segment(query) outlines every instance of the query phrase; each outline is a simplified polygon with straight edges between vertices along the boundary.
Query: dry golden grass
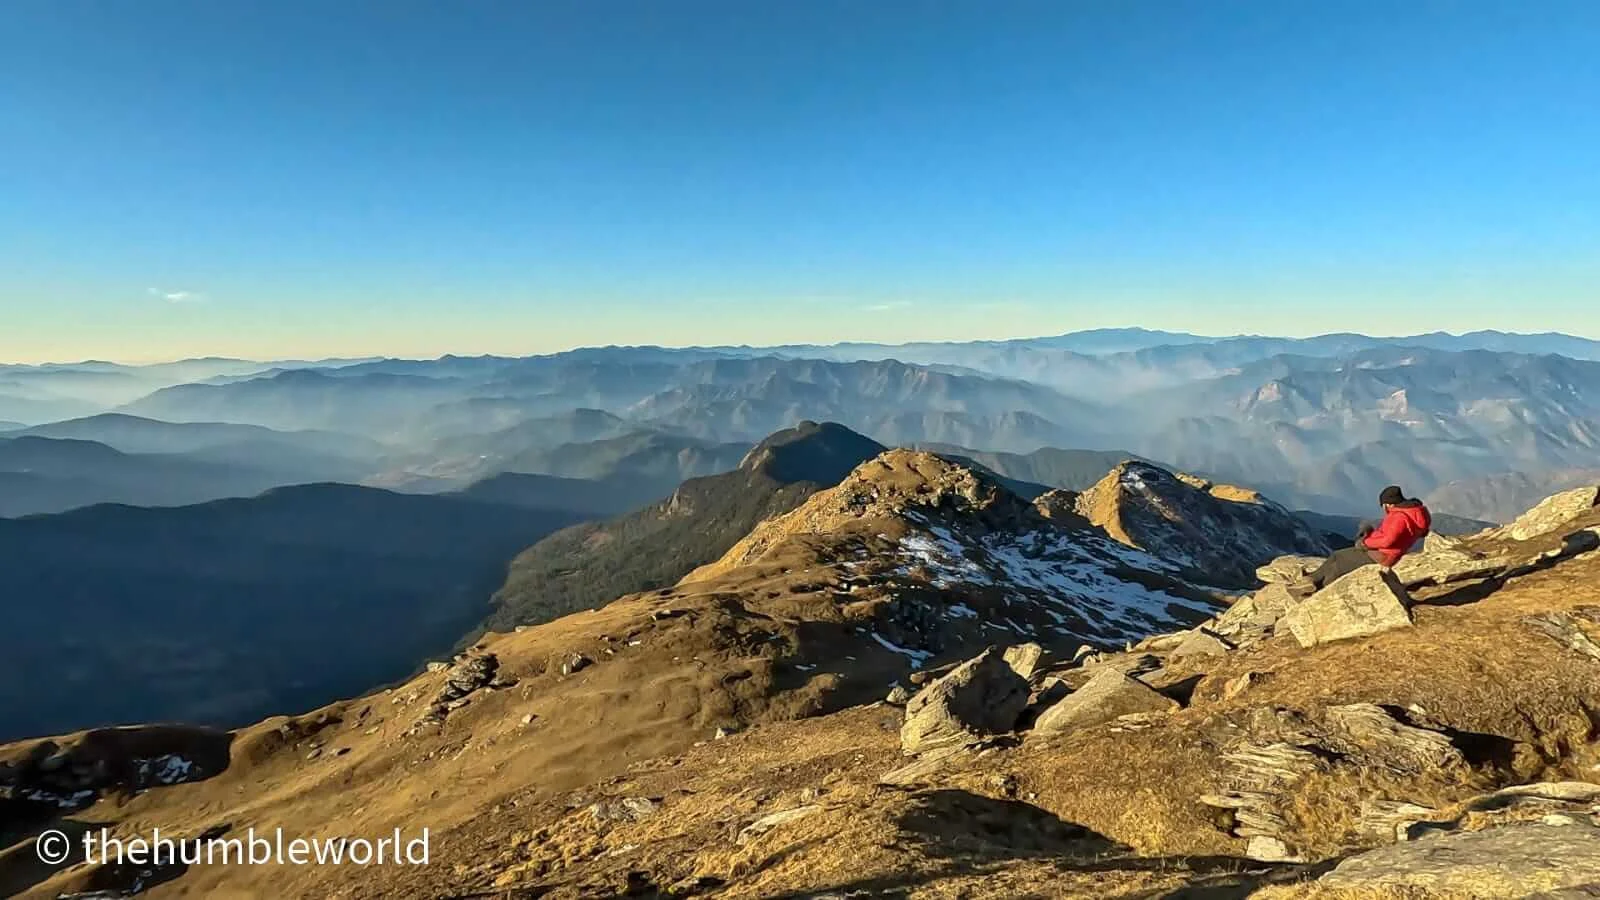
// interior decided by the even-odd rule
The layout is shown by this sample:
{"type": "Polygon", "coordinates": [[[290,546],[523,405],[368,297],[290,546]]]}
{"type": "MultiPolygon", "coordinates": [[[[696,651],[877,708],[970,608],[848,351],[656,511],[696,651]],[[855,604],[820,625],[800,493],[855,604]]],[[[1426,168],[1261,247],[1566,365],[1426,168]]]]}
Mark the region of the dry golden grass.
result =
{"type": "MultiPolygon", "coordinates": [[[[877,779],[900,764],[897,711],[880,704],[839,709],[843,700],[879,695],[896,672],[870,658],[823,678],[777,664],[775,647],[816,647],[815,628],[844,622],[851,607],[836,603],[825,556],[838,548],[820,539],[765,544],[753,562],[533,629],[484,639],[516,687],[477,695],[439,730],[407,733],[446,675],[429,673],[391,691],[240,730],[232,740],[230,768],[213,779],[98,804],[74,819],[106,823],[125,836],[160,828],[188,834],[222,822],[312,836],[373,835],[428,826],[434,835],[434,864],[424,869],[197,868],[148,892],[149,897],[436,898],[453,895],[586,897],[677,892],[764,899],[828,891],[900,891],[910,897],[1141,897],[1184,886],[1239,892],[1261,886],[1260,898],[1338,900],[1355,896],[1304,884],[1269,884],[1304,873],[1240,860],[1244,848],[1196,798],[1221,787],[1220,754],[1251,710],[1274,707],[1312,714],[1330,705],[1369,702],[1411,711],[1418,722],[1455,732],[1472,765],[1419,778],[1342,767],[1306,778],[1291,815],[1300,849],[1320,859],[1364,846],[1351,813],[1365,797],[1382,796],[1441,808],[1490,787],[1537,778],[1597,778],[1596,723],[1600,689],[1594,663],[1522,624],[1526,615],[1600,603],[1600,556],[1589,555],[1491,589],[1469,584],[1421,591],[1415,627],[1306,651],[1282,638],[1222,657],[1173,664],[1160,679],[1164,686],[1198,681],[1189,707],[1138,732],[1101,727],[1002,747],[952,765],[934,784],[916,790],[881,786],[877,779]],[[598,822],[589,805],[625,797],[650,797],[660,808],[642,821],[598,822]],[[820,811],[741,843],[738,832],[763,815],[812,804],[820,811]],[[563,678],[558,662],[580,651],[598,664],[563,678]],[[1221,687],[1246,671],[1266,676],[1230,699],[1221,687]],[[720,741],[712,731],[737,722],[753,727],[720,741]]],[[[0,865],[0,892],[47,898],[86,885],[89,873],[67,871],[46,880],[0,865]]],[[[868,519],[839,534],[863,542],[891,524],[868,519]]],[[[1436,895],[1394,892],[1395,900],[1436,895]]]]}

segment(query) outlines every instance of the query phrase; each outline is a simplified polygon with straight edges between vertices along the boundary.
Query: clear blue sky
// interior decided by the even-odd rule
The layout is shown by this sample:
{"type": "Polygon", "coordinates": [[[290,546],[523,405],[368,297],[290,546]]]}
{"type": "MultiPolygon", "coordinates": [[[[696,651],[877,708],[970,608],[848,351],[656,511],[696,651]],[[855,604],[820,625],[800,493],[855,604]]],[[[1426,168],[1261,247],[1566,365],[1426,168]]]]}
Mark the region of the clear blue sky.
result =
{"type": "Polygon", "coordinates": [[[243,2],[239,0],[6,0],[0,21],[0,360],[538,352],[580,344],[949,339],[1030,335],[1125,323],[1211,332],[1405,332],[1486,327],[1600,333],[1600,2],[991,1],[987,2],[588,0],[569,2],[243,2]]]}

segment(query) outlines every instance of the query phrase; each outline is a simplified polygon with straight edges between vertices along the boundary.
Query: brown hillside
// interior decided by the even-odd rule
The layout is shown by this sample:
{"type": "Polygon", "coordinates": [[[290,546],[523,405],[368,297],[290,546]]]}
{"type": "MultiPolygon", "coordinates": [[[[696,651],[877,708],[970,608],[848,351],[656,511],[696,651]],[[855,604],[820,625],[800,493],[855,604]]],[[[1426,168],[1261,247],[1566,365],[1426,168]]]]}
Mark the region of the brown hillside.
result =
{"type": "Polygon", "coordinates": [[[1471,551],[1537,561],[1520,572],[1417,589],[1411,626],[1305,649],[1286,633],[1208,655],[1174,651],[1192,632],[1070,662],[1063,652],[1032,677],[1038,706],[1114,667],[1134,672],[1183,706],[1048,734],[1024,730],[911,760],[900,751],[901,709],[876,701],[920,659],[929,667],[1026,636],[1061,642],[1116,633],[1171,631],[1179,608],[1202,608],[1172,594],[1171,612],[1132,602],[1153,584],[1179,591],[1167,570],[1134,570],[1148,558],[1091,532],[1058,529],[1025,504],[935,457],[892,451],[757,531],[720,561],[671,588],[512,633],[489,635],[463,660],[383,693],[221,736],[180,728],[79,736],[0,747],[9,790],[0,892],[36,897],[130,885],[139,873],[71,868],[52,873],[31,860],[33,832],[103,823],[122,834],[283,827],[299,836],[368,835],[432,828],[434,861],[427,867],[350,868],[202,866],[144,876],[150,897],[298,897],[907,896],[924,897],[1060,897],[1239,896],[1274,885],[1274,895],[1353,896],[1311,883],[1342,857],[1394,842],[1394,808],[1413,803],[1412,818],[1473,829],[1502,823],[1500,811],[1461,812],[1483,792],[1536,780],[1600,781],[1600,659],[1584,649],[1600,637],[1600,556],[1575,536],[1600,526],[1600,510],[1583,513],[1523,542],[1483,535],[1471,551]],[[1243,792],[1298,863],[1252,862],[1239,815],[1206,799],[1243,792]],[[191,761],[201,780],[164,786],[128,759],[191,761]],[[1283,781],[1243,782],[1263,758],[1287,772],[1283,781]],[[47,806],[82,783],[93,805],[47,806]]]}

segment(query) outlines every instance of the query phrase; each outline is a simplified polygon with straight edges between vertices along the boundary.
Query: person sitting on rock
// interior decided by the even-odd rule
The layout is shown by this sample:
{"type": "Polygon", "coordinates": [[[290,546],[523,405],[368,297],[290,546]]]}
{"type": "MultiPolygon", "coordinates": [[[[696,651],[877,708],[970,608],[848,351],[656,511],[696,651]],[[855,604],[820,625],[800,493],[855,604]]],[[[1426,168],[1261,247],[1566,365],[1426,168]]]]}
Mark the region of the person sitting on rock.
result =
{"type": "Polygon", "coordinates": [[[1431,513],[1420,500],[1406,498],[1400,486],[1388,486],[1380,493],[1379,501],[1386,515],[1377,527],[1363,523],[1354,546],[1336,551],[1316,570],[1309,574],[1302,589],[1319,590],[1357,569],[1374,564],[1391,569],[1431,529],[1431,513]]]}

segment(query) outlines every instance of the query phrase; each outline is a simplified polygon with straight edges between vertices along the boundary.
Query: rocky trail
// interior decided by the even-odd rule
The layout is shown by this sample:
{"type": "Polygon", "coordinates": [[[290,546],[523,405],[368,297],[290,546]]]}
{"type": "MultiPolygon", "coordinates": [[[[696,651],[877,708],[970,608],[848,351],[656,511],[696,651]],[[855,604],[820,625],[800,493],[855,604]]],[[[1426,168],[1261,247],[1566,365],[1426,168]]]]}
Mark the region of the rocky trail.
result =
{"type": "Polygon", "coordinates": [[[1254,540],[1249,529],[1271,530],[1277,511],[1250,494],[1137,471],[1155,497],[1131,498],[1116,535],[1100,521],[1124,500],[1045,497],[1030,505],[970,471],[928,454],[890,451],[789,513],[763,523],[722,558],[671,587],[531,628],[487,636],[457,659],[385,691],[226,734],[172,726],[104,730],[0,747],[0,893],[26,896],[524,898],[1178,897],[1353,898],[1595,896],[1600,890],[1600,519],[1595,488],[1555,496],[1510,526],[1457,540],[1434,539],[1390,573],[1372,566],[1305,598],[1286,587],[1304,569],[1305,533],[1254,540]],[[432,862],[410,867],[192,867],[143,873],[80,865],[52,870],[31,857],[36,833],[104,826],[127,836],[160,828],[189,838],[279,826],[302,835],[374,835],[430,827],[432,862]],[[1231,521],[1228,562],[1164,559],[1155,543],[1183,534],[1199,503],[1251,503],[1249,511],[1206,507],[1207,522],[1231,521]],[[1240,593],[1238,571],[1248,564],[1258,587],[1240,593]]]}

